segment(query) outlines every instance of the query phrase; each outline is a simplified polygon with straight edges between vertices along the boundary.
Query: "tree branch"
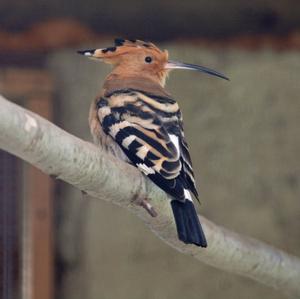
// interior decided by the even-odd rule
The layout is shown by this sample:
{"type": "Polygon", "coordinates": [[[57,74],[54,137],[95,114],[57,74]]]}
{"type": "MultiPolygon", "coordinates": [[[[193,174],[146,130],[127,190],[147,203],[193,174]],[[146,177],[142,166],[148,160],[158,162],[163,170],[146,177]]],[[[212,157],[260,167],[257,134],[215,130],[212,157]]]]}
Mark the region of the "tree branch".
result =
{"type": "Polygon", "coordinates": [[[300,259],[256,240],[239,235],[215,224],[203,217],[200,218],[209,244],[208,249],[202,249],[192,245],[186,245],[178,240],[174,222],[167,195],[152,183],[144,178],[137,169],[116,159],[97,147],[66,132],[39,116],[8,101],[0,96],[0,147],[28,162],[50,175],[65,181],[95,197],[100,198],[121,206],[129,210],[144,221],[156,235],[178,251],[188,254],[201,261],[214,267],[251,278],[266,285],[271,286],[293,297],[300,297],[300,259]],[[143,209],[133,203],[145,197],[152,199],[152,203],[158,213],[157,217],[153,218],[143,209]]]}

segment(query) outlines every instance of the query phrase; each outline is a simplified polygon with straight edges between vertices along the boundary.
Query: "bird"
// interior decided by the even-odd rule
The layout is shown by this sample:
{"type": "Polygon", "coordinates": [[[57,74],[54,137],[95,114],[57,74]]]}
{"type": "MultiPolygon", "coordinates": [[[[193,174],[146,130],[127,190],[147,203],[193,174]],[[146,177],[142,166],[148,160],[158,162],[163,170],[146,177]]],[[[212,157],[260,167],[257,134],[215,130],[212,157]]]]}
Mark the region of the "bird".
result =
{"type": "MultiPolygon", "coordinates": [[[[182,113],[177,102],[165,88],[166,80],[170,71],[176,69],[194,70],[229,80],[225,75],[206,67],[198,65],[169,60],[168,51],[159,49],[155,44],[141,40],[116,38],[114,42],[114,46],[76,51],[81,55],[112,65],[112,71],[106,78],[99,96],[94,99],[90,107],[89,118],[89,123],[94,142],[118,158],[135,166],[149,179],[169,195],[176,226],[178,239],[186,244],[193,244],[204,248],[207,247],[207,241],[197,214],[193,200],[193,196],[199,201],[189,149],[184,132],[182,113]]],[[[154,217],[158,214],[147,200],[143,199],[140,204],[154,217]]]]}

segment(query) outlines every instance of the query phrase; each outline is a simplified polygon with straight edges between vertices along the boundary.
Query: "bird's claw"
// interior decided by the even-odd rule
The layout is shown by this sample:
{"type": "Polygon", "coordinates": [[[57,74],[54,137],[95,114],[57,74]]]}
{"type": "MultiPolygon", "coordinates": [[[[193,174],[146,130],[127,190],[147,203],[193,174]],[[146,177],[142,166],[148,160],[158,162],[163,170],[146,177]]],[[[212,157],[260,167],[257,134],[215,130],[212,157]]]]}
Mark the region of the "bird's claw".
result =
{"type": "Polygon", "coordinates": [[[143,199],[140,203],[140,204],[152,217],[156,217],[158,215],[154,208],[151,205],[146,199],[143,199]]]}

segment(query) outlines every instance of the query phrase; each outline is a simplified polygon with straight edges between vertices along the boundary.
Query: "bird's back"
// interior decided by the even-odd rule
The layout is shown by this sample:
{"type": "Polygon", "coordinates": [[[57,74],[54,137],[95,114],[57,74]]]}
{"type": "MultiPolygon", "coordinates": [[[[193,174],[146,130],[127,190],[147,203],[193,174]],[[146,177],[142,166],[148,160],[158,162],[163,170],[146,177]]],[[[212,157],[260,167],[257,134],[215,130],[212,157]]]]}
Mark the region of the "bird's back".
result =
{"type": "MultiPolygon", "coordinates": [[[[182,201],[186,199],[191,199],[189,191],[197,195],[192,167],[187,145],[184,137],[181,113],[177,103],[160,85],[147,81],[135,80],[130,78],[126,80],[115,80],[111,79],[106,82],[101,96],[97,98],[95,104],[97,113],[90,118],[90,123],[101,124],[101,138],[104,142],[105,146],[117,156],[129,161],[137,167],[155,183],[172,197],[182,201]]],[[[99,129],[95,130],[99,135],[99,129]]],[[[97,135],[95,139],[100,139],[97,135]]]]}

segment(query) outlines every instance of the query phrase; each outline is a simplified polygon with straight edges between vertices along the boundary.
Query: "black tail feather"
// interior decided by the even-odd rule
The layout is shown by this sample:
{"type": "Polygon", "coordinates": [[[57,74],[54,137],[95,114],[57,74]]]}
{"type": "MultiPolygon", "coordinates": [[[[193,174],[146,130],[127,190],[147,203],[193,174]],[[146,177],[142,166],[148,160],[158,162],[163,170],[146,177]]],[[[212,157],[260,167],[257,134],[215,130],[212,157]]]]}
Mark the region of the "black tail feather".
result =
{"type": "Polygon", "coordinates": [[[177,200],[172,200],[171,203],[177,229],[178,234],[178,238],[183,242],[187,244],[194,244],[203,247],[207,247],[207,242],[203,231],[197,214],[194,205],[190,200],[186,200],[185,202],[181,202],[177,200]]]}

